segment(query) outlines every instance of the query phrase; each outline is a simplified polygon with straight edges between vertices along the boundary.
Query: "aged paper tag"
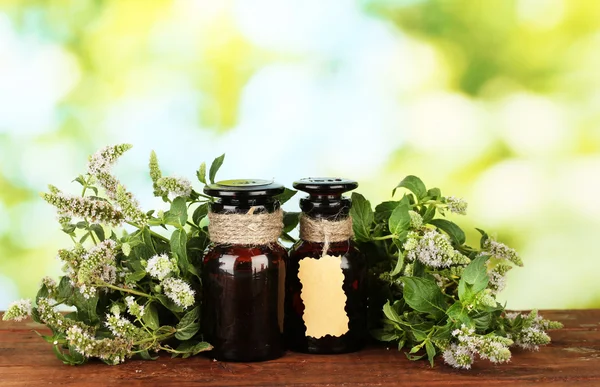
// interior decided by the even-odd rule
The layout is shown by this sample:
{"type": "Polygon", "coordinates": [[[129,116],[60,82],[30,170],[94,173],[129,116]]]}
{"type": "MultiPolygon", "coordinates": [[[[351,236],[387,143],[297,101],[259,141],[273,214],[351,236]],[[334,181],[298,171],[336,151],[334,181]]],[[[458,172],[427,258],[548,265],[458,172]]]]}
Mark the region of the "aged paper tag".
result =
{"type": "Polygon", "coordinates": [[[327,255],[318,259],[307,257],[300,261],[298,277],[302,285],[301,298],[305,307],[303,317],[306,328],[306,335],[316,338],[320,338],[326,335],[340,336],[348,332],[349,319],[345,310],[347,297],[343,289],[344,274],[341,268],[341,258],[327,255]]]}

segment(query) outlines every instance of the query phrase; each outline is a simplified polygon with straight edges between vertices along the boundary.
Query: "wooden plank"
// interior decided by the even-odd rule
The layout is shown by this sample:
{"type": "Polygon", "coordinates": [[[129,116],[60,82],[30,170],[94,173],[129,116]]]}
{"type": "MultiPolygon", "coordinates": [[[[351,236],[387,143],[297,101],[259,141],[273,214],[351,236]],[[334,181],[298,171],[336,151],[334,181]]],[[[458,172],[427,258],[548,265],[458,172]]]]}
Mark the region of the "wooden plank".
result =
{"type": "Polygon", "coordinates": [[[518,386],[543,383],[550,386],[569,386],[578,384],[584,386],[600,386],[600,310],[579,311],[545,311],[543,316],[565,322],[566,329],[551,332],[553,343],[537,352],[514,350],[512,362],[498,366],[484,361],[477,361],[471,371],[455,370],[439,361],[433,369],[424,361],[412,362],[395,349],[386,350],[385,346],[374,346],[356,353],[341,355],[310,355],[291,353],[274,361],[258,363],[232,363],[214,362],[205,355],[187,359],[171,359],[164,355],[156,361],[130,361],[120,366],[109,366],[96,362],[77,367],[64,365],[54,357],[49,345],[30,330],[42,327],[30,322],[24,323],[0,322],[0,386],[41,386],[46,385],[89,386],[144,385],[179,386],[197,383],[206,386],[307,386],[311,385],[352,386],[380,385],[461,386],[502,385],[515,382],[518,386]]]}

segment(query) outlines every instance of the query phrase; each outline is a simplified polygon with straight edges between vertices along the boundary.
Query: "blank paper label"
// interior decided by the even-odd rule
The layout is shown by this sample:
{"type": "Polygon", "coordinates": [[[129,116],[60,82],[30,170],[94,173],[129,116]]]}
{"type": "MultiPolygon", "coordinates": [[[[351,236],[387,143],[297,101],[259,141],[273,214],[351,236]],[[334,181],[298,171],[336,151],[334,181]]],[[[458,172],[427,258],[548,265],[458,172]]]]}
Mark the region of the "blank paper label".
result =
{"type": "Polygon", "coordinates": [[[308,257],[300,260],[298,277],[302,285],[301,298],[305,307],[303,317],[306,328],[306,335],[316,338],[320,338],[326,335],[340,336],[349,331],[348,325],[349,321],[345,308],[347,298],[343,288],[344,275],[341,266],[341,257],[327,255],[318,259],[308,257]]]}

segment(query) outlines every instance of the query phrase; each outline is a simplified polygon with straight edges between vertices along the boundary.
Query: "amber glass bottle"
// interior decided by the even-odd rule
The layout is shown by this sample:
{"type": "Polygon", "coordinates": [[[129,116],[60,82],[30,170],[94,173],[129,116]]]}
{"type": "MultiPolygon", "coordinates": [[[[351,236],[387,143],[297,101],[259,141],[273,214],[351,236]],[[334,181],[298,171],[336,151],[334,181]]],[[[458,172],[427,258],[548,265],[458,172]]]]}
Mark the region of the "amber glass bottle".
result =
{"type": "Polygon", "coordinates": [[[284,350],[282,334],[286,251],[277,241],[282,226],[280,204],[273,196],[284,191],[283,186],[262,180],[229,180],[206,186],[203,192],[217,199],[211,204],[209,216],[209,232],[212,243],[204,256],[202,274],[203,291],[202,314],[202,328],[204,339],[214,346],[211,356],[219,360],[232,361],[257,361],[273,359],[282,356],[284,350]]]}
{"type": "Polygon", "coordinates": [[[367,335],[366,261],[351,239],[352,231],[349,215],[351,200],[341,194],[359,186],[355,181],[332,178],[312,178],[299,180],[293,184],[296,189],[307,192],[310,196],[299,201],[302,210],[301,221],[300,241],[294,245],[290,252],[286,277],[285,334],[287,344],[291,350],[316,354],[352,352],[364,347],[367,335]]]}

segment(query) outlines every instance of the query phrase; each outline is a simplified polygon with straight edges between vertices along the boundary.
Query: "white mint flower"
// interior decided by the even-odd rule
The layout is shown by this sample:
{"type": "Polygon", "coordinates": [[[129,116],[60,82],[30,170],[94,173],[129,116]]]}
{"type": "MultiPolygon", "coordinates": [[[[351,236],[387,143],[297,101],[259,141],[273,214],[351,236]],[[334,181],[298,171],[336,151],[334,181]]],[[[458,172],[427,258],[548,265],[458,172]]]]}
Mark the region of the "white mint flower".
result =
{"type": "Polygon", "coordinates": [[[452,196],[450,196],[445,198],[447,207],[450,212],[462,215],[466,215],[466,209],[467,211],[468,204],[464,199],[452,196]]]}
{"type": "Polygon", "coordinates": [[[511,248],[506,245],[491,238],[488,238],[484,244],[484,250],[494,257],[500,259],[507,260],[519,266],[523,266],[523,263],[521,259],[515,249],[511,248]]]}
{"type": "Polygon", "coordinates": [[[112,167],[118,158],[128,150],[132,148],[132,144],[118,144],[120,145],[108,146],[101,149],[91,156],[88,165],[88,170],[91,175],[96,175],[102,172],[110,173],[112,167]]]}
{"type": "Polygon", "coordinates": [[[59,215],[69,217],[84,218],[89,220],[93,223],[103,223],[115,226],[121,225],[123,221],[123,214],[112,206],[109,202],[88,197],[83,197],[67,195],[59,192],[60,193],[45,193],[41,194],[42,198],[50,204],[57,208],[59,215]]]}
{"type": "Polygon", "coordinates": [[[455,344],[451,344],[443,353],[443,358],[446,363],[451,366],[455,368],[470,369],[474,359],[473,353],[469,349],[464,346],[460,346],[455,344]]]}
{"type": "Polygon", "coordinates": [[[95,176],[100,185],[104,188],[106,194],[109,198],[113,200],[117,200],[117,193],[118,187],[122,184],[114,176],[107,172],[100,172],[95,176]]]}
{"type": "Polygon", "coordinates": [[[49,327],[55,330],[63,332],[68,328],[73,325],[75,325],[83,327],[83,324],[72,319],[65,318],[63,314],[55,310],[52,305],[54,301],[50,299],[44,297],[40,297],[37,301],[36,309],[40,320],[49,327]]]}
{"type": "Polygon", "coordinates": [[[111,314],[118,316],[120,315],[121,311],[121,310],[118,304],[113,304],[109,310],[111,314]]]}
{"type": "Polygon", "coordinates": [[[146,272],[152,277],[162,281],[165,278],[175,269],[175,265],[173,261],[165,254],[160,254],[152,257],[148,260],[146,268],[146,272]]]}
{"type": "Polygon", "coordinates": [[[422,228],[423,224],[423,219],[420,214],[414,211],[410,210],[409,211],[410,223],[410,227],[414,229],[422,228]]]}
{"type": "Polygon", "coordinates": [[[139,305],[135,300],[133,296],[127,296],[125,299],[128,310],[129,313],[139,319],[143,317],[145,309],[144,305],[139,305]]]}
{"type": "Polygon", "coordinates": [[[512,266],[509,264],[501,261],[494,266],[491,270],[488,270],[489,283],[489,287],[493,294],[497,294],[501,292],[505,288],[506,284],[506,275],[508,271],[512,269],[512,266]]]}
{"type": "Polygon", "coordinates": [[[116,337],[121,337],[130,339],[134,339],[139,333],[139,328],[134,325],[128,320],[126,318],[119,315],[111,314],[107,314],[105,324],[113,334],[116,337]]]}
{"type": "Polygon", "coordinates": [[[153,183],[154,195],[159,197],[162,196],[159,188],[157,184],[158,180],[162,177],[162,173],[160,169],[155,151],[151,151],[149,163],[149,172],[151,179],[153,183]]]}
{"type": "Polygon", "coordinates": [[[508,348],[513,342],[511,339],[495,335],[496,334],[482,335],[476,334],[474,329],[468,327],[463,324],[460,329],[455,329],[452,334],[458,342],[452,344],[444,351],[443,358],[446,363],[456,368],[460,368],[469,369],[476,355],[483,359],[487,359],[495,363],[502,363],[507,362],[511,359],[511,354],[508,348]]]}
{"type": "Polygon", "coordinates": [[[47,276],[42,278],[41,285],[46,288],[47,292],[47,294],[51,297],[55,297],[58,291],[57,282],[52,278],[47,276]]]}
{"type": "Polygon", "coordinates": [[[532,310],[529,314],[509,313],[506,314],[506,318],[510,321],[514,322],[518,318],[523,319],[521,328],[516,332],[508,335],[510,338],[514,340],[515,344],[520,347],[529,350],[538,350],[540,345],[545,345],[550,343],[551,339],[545,331],[547,329],[559,329],[563,327],[561,323],[543,319],[542,316],[539,316],[537,310],[532,310]]]}
{"type": "Polygon", "coordinates": [[[120,184],[118,180],[111,174],[112,167],[119,157],[133,146],[129,144],[118,144],[120,145],[108,146],[101,149],[90,157],[90,160],[88,164],[88,170],[89,174],[96,178],[98,182],[104,189],[108,197],[113,200],[117,200],[117,189],[120,184]]]}
{"type": "Polygon", "coordinates": [[[453,247],[448,236],[435,230],[429,229],[424,232],[422,236],[415,232],[409,232],[407,240],[403,246],[407,253],[406,258],[410,261],[418,260],[427,265],[435,268],[448,267],[454,264],[464,264],[469,262],[468,258],[456,251],[453,247]]]}
{"type": "Polygon", "coordinates": [[[130,357],[132,354],[131,349],[132,345],[132,341],[124,338],[118,337],[114,339],[105,338],[103,339],[97,339],[88,332],[79,326],[71,326],[66,332],[66,338],[70,346],[87,358],[96,357],[105,361],[110,364],[118,364],[124,361],[126,357],[130,357]]]}
{"type": "Polygon", "coordinates": [[[180,279],[175,278],[167,278],[162,282],[163,290],[164,294],[172,300],[176,304],[184,308],[192,306],[194,302],[195,291],[191,289],[190,285],[180,279]]]}
{"type": "Polygon", "coordinates": [[[484,291],[480,292],[476,297],[473,303],[474,307],[481,306],[492,307],[496,307],[497,305],[496,299],[495,299],[494,295],[495,293],[490,289],[484,289],[484,291]]]}
{"type": "Polygon", "coordinates": [[[9,304],[7,311],[4,313],[3,318],[4,321],[21,321],[25,319],[31,315],[32,309],[31,300],[27,299],[23,299],[9,304]]]}
{"type": "Polygon", "coordinates": [[[116,250],[117,244],[112,240],[108,239],[91,248],[87,253],[85,253],[82,257],[77,273],[77,284],[84,297],[88,298],[96,293],[95,284],[102,285],[103,283],[114,284],[117,279],[115,262],[116,256],[116,250]]]}
{"type": "Polygon", "coordinates": [[[143,212],[139,209],[139,205],[136,199],[128,192],[125,189],[122,185],[118,185],[116,192],[116,197],[115,199],[120,209],[124,216],[124,218],[140,226],[146,225],[148,220],[148,216],[143,212]]]}
{"type": "Polygon", "coordinates": [[[42,278],[42,285],[46,286],[48,289],[52,289],[56,288],[57,284],[56,281],[52,278],[48,276],[46,276],[42,278]]]}
{"type": "Polygon", "coordinates": [[[161,196],[168,196],[174,198],[179,196],[186,197],[186,198],[190,196],[192,189],[191,183],[188,179],[179,177],[161,177],[156,181],[157,189],[157,193],[161,196]]]}

